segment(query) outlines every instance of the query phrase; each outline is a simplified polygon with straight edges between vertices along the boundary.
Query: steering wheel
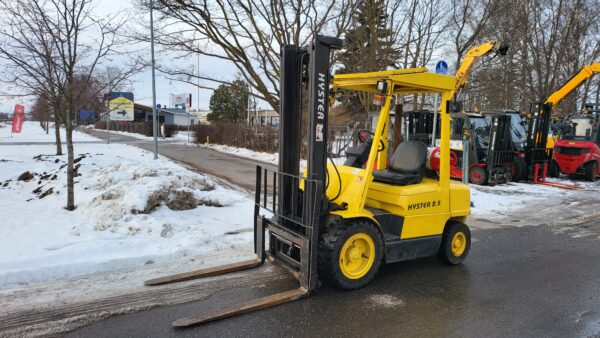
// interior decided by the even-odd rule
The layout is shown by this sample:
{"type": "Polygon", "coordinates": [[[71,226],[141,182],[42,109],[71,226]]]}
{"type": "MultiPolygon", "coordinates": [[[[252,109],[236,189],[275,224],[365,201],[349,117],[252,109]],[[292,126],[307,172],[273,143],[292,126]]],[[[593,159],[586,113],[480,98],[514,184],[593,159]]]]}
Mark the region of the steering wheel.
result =
{"type": "Polygon", "coordinates": [[[365,143],[369,141],[369,134],[372,138],[374,135],[374,133],[369,130],[365,129],[361,129],[357,131],[358,135],[358,139],[360,143],[365,143]]]}
{"type": "MultiPolygon", "coordinates": [[[[371,142],[373,137],[374,137],[374,133],[367,129],[360,129],[356,132],[358,133],[358,138],[360,143],[366,143],[371,142]],[[370,135],[372,137],[367,137],[370,135]]],[[[378,151],[379,152],[383,151],[385,148],[383,141],[384,140],[380,140],[378,151]]]]}

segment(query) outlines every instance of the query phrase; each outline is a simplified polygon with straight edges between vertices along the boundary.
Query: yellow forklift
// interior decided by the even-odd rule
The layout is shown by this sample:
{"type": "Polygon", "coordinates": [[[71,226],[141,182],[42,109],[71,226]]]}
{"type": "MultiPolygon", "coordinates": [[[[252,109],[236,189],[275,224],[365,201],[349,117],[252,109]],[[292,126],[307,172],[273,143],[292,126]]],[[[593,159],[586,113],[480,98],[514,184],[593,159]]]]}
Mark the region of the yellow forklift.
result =
{"type": "Polygon", "coordinates": [[[277,172],[257,165],[254,220],[255,260],[163,277],[147,281],[145,285],[156,285],[222,274],[257,267],[267,260],[289,270],[299,281],[299,288],[271,295],[207,313],[177,320],[172,324],[176,327],[185,327],[262,309],[305,297],[318,288],[319,280],[328,281],[345,290],[363,287],[373,279],[382,264],[436,255],[444,262],[451,265],[460,264],[470,251],[471,235],[465,221],[470,212],[470,186],[450,180],[450,112],[461,110],[453,100],[456,78],[428,72],[426,68],[419,68],[330,76],[330,50],[342,48],[342,40],[318,35],[308,48],[283,46],[281,58],[281,93],[279,165],[277,172]],[[327,142],[329,96],[339,89],[373,93],[381,108],[380,117],[371,141],[374,146],[363,149],[367,164],[362,168],[328,163],[327,142]],[[422,142],[406,141],[397,146],[386,169],[390,108],[394,94],[420,94],[441,93],[441,168],[439,178],[424,177],[428,147],[422,142]],[[300,172],[301,106],[304,85],[308,85],[308,120],[307,169],[300,172]]]}

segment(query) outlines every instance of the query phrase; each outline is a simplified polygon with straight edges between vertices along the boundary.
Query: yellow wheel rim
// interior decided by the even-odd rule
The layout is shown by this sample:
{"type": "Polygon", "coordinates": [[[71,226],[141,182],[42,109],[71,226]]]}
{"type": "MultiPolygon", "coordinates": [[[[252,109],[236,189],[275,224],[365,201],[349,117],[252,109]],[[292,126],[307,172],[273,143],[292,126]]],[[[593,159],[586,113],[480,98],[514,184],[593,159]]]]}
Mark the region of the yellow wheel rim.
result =
{"type": "Polygon", "coordinates": [[[357,233],[346,240],[340,252],[339,263],[340,268],[345,277],[352,279],[358,279],[366,275],[370,270],[375,259],[375,245],[373,240],[367,233],[357,233]]]}
{"type": "Polygon", "coordinates": [[[451,242],[451,249],[452,253],[455,257],[459,257],[463,254],[466,249],[467,245],[467,238],[465,234],[461,230],[454,235],[454,236],[451,242]]]}

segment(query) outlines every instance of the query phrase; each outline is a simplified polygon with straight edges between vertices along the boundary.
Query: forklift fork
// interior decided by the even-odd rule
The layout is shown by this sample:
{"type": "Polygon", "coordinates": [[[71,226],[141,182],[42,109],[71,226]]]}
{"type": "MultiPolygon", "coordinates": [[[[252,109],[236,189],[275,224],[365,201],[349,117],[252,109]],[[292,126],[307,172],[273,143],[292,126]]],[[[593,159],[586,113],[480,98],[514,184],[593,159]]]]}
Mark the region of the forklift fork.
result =
{"type": "MultiPolygon", "coordinates": [[[[265,258],[265,253],[264,228],[262,220],[257,218],[260,210],[261,194],[260,195],[262,173],[259,166],[257,167],[256,176],[256,191],[255,198],[254,221],[254,251],[256,255],[255,259],[238,262],[210,268],[191,271],[177,274],[169,275],[145,281],[144,284],[148,286],[153,286],[173,283],[202,278],[221,275],[255,268],[264,264],[265,258]]],[[[265,180],[265,190],[266,188],[266,178],[265,180]]]]}
{"type": "Polygon", "coordinates": [[[216,276],[229,273],[251,269],[261,266],[264,262],[258,259],[253,259],[251,260],[243,261],[215,267],[211,268],[197,270],[176,274],[166,276],[148,280],[144,282],[145,285],[150,286],[154,286],[179,282],[201,278],[216,276]]]}
{"type": "Polygon", "coordinates": [[[308,290],[301,287],[296,289],[291,290],[271,295],[255,299],[229,307],[215,310],[204,314],[182,318],[173,322],[172,325],[177,328],[182,328],[206,323],[255,311],[275,306],[296,300],[308,296],[308,290]]]}
{"type": "MultiPolygon", "coordinates": [[[[204,269],[165,276],[145,281],[144,285],[155,286],[214,276],[251,269],[262,266],[267,258],[270,262],[275,263],[289,270],[300,283],[298,288],[254,299],[238,304],[198,315],[178,319],[171,324],[175,327],[180,328],[202,324],[283,304],[308,296],[310,291],[316,287],[316,278],[315,263],[311,254],[315,250],[311,222],[314,218],[313,212],[319,213],[318,204],[313,208],[307,208],[302,219],[287,219],[287,223],[306,224],[304,234],[296,232],[277,223],[283,223],[281,218],[277,211],[279,207],[276,198],[277,182],[283,182],[291,176],[276,172],[272,173],[272,185],[270,190],[266,181],[270,175],[267,169],[257,166],[256,173],[256,186],[254,220],[254,246],[256,255],[255,259],[204,269]],[[274,217],[268,221],[260,212],[261,208],[273,213],[274,217]],[[265,251],[265,233],[270,236],[269,240],[270,250],[265,251]],[[269,189],[272,194],[272,200],[267,199],[267,193],[269,189]],[[296,255],[290,255],[293,250],[296,255]]],[[[303,187],[312,191],[315,197],[322,193],[319,184],[313,180],[304,180],[303,187]]],[[[300,177],[288,182],[294,187],[292,196],[298,196],[300,177]]],[[[299,202],[298,197],[293,197],[291,205],[295,205],[299,202]]],[[[309,199],[315,198],[304,193],[304,198],[309,199]]]]}

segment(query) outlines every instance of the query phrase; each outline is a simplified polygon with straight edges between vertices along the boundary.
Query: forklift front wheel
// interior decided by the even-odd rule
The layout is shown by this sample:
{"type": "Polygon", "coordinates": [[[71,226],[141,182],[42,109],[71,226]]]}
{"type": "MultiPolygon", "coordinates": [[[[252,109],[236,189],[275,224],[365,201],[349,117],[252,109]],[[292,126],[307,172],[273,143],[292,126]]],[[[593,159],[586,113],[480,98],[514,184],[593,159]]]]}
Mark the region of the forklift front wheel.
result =
{"type": "Polygon", "coordinates": [[[382,260],[383,244],[381,237],[374,225],[365,220],[345,220],[338,219],[334,224],[328,227],[326,231],[321,237],[319,248],[319,265],[320,275],[329,279],[332,283],[345,290],[353,290],[367,285],[375,276],[380,266],[382,260]]]}
{"type": "Polygon", "coordinates": [[[452,265],[460,264],[467,256],[469,252],[471,243],[471,236],[469,228],[463,223],[455,221],[449,221],[442,237],[442,242],[439,250],[438,257],[445,263],[452,265]]]}
{"type": "Polygon", "coordinates": [[[597,179],[596,178],[598,171],[598,165],[596,161],[586,163],[584,168],[585,170],[585,176],[586,180],[593,182],[597,179]]]}
{"type": "Polygon", "coordinates": [[[548,176],[552,178],[559,178],[560,176],[560,168],[556,161],[551,161],[548,172],[548,176]]]}

